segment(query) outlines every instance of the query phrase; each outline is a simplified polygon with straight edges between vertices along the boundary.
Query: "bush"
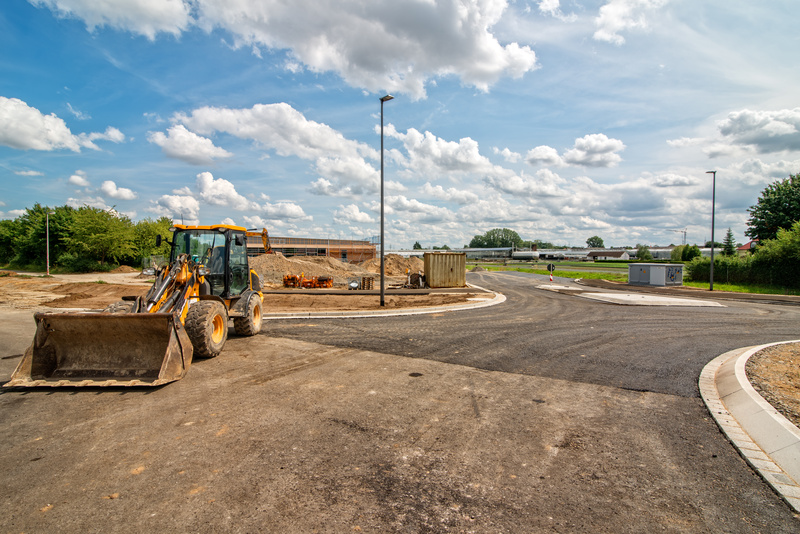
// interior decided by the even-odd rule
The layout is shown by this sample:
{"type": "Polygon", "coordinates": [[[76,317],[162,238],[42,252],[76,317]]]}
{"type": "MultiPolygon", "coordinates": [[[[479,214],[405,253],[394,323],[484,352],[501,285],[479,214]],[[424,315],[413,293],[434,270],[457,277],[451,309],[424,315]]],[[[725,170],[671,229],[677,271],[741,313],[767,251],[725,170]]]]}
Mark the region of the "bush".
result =
{"type": "Polygon", "coordinates": [[[67,252],[60,255],[56,263],[59,268],[67,272],[83,273],[96,272],[108,272],[117,267],[117,265],[108,263],[100,263],[99,261],[72,253],[67,252]]]}

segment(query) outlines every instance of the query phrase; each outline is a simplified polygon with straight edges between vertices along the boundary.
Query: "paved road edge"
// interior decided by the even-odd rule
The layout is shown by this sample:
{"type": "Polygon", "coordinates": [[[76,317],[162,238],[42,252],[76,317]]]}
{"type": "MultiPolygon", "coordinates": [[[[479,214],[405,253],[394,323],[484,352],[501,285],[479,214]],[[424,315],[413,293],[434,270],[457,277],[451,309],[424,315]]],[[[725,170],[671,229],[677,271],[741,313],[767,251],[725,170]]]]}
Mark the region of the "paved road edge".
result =
{"type": "Polygon", "coordinates": [[[489,293],[493,293],[494,297],[490,299],[470,299],[467,303],[421,308],[409,308],[377,310],[321,311],[294,312],[284,313],[264,313],[262,316],[264,320],[271,320],[305,318],[313,319],[336,318],[361,318],[428,314],[468,310],[491,306],[503,303],[506,299],[505,295],[487,290],[479,286],[469,284],[469,286],[489,293]]]}
{"type": "Polygon", "coordinates": [[[699,388],[705,405],[721,430],[749,464],[795,512],[800,512],[800,430],[768,403],[752,386],[746,376],[745,367],[747,360],[755,353],[769,346],[798,341],[787,341],[736,349],[720,355],[705,366],[699,378],[699,388]]]}

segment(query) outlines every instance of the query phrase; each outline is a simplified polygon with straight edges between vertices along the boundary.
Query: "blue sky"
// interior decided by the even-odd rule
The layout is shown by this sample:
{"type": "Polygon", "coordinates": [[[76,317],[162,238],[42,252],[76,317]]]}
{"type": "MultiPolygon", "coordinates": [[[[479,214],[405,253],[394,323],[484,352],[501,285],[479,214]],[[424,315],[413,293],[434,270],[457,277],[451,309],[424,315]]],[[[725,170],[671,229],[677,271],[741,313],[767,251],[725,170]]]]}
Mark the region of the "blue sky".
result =
{"type": "Polygon", "coordinates": [[[409,0],[6,0],[0,8],[0,218],[14,218],[33,204],[111,207],[135,220],[163,216],[204,224],[231,222],[252,228],[266,226],[273,235],[360,238],[379,234],[380,97],[388,93],[396,98],[385,104],[386,243],[389,248],[448,244],[455,248],[494,227],[510,227],[525,238],[582,246],[589,236],[600,235],[607,246],[680,244],[685,229],[690,244],[711,239],[711,170],[717,170],[716,236],[721,241],[728,226],[743,243],[748,211],[766,185],[800,171],[800,38],[796,30],[800,7],[796,0],[749,2],[674,0],[409,0]]]}

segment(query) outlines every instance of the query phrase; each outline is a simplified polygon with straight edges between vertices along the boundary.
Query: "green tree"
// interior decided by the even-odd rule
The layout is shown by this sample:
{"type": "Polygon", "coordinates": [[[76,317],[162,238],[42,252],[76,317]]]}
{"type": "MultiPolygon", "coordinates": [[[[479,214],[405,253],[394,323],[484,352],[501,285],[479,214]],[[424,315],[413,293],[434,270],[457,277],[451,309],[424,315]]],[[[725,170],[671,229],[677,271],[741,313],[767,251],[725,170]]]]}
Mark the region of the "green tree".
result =
{"type": "Polygon", "coordinates": [[[686,245],[680,245],[674,247],[671,252],[670,257],[671,261],[681,261],[682,257],[683,251],[687,248],[686,245]]]}
{"type": "Polygon", "coordinates": [[[156,236],[160,235],[165,238],[169,237],[169,229],[172,225],[172,220],[167,217],[162,217],[156,220],[147,218],[137,222],[133,229],[134,236],[133,243],[137,253],[136,261],[137,265],[144,259],[154,255],[161,255],[168,256],[170,251],[169,243],[165,239],[159,248],[155,246],[156,240],[156,236]]]}
{"type": "Polygon", "coordinates": [[[62,253],[66,250],[66,242],[71,232],[71,225],[74,209],[68,206],[52,208],[37,203],[31,208],[26,208],[25,213],[14,220],[13,225],[6,225],[7,231],[13,228],[14,236],[10,239],[13,250],[13,254],[10,260],[14,265],[24,266],[45,267],[47,254],[48,221],[47,212],[52,213],[49,217],[49,239],[51,264],[62,253]]]}
{"type": "Polygon", "coordinates": [[[592,248],[603,248],[604,244],[603,239],[598,236],[592,236],[586,240],[587,247],[592,248]]]}
{"type": "Polygon", "coordinates": [[[778,228],[789,229],[796,221],[800,220],[800,174],[790,175],[789,178],[772,183],[763,190],[756,204],[748,209],[750,217],[747,223],[749,228],[744,232],[748,237],[762,241],[777,238],[778,228]]]}
{"type": "Polygon", "coordinates": [[[696,257],[700,257],[701,253],[700,249],[697,245],[687,246],[683,250],[681,260],[684,261],[691,261],[696,257]]]}
{"type": "Polygon", "coordinates": [[[5,219],[7,220],[0,220],[0,265],[8,264],[14,257],[16,255],[15,246],[18,234],[18,226],[15,220],[5,219]]]}
{"type": "Polygon", "coordinates": [[[111,209],[107,210],[85,206],[76,210],[72,224],[72,234],[67,241],[71,252],[82,258],[99,261],[102,267],[108,258],[114,262],[126,256],[131,257],[135,255],[134,234],[133,226],[129,218],[111,209]]]}
{"type": "Polygon", "coordinates": [[[732,256],[736,254],[736,244],[733,233],[729,226],[725,238],[723,242],[722,251],[723,256],[732,256]]]}
{"type": "Polygon", "coordinates": [[[422,248],[421,243],[420,245],[419,241],[416,241],[413,246],[413,250],[421,250],[422,248]]]}
{"type": "Polygon", "coordinates": [[[438,246],[433,246],[432,249],[435,250],[450,250],[450,247],[447,245],[445,244],[440,247],[438,246]]]}
{"type": "Polygon", "coordinates": [[[652,255],[649,250],[649,246],[641,244],[637,244],[637,249],[636,256],[638,260],[643,261],[648,261],[653,259],[652,255]]]}
{"type": "Polygon", "coordinates": [[[469,245],[469,248],[490,248],[513,247],[521,247],[522,240],[516,231],[505,228],[496,228],[486,232],[485,234],[474,236],[469,245]]]}

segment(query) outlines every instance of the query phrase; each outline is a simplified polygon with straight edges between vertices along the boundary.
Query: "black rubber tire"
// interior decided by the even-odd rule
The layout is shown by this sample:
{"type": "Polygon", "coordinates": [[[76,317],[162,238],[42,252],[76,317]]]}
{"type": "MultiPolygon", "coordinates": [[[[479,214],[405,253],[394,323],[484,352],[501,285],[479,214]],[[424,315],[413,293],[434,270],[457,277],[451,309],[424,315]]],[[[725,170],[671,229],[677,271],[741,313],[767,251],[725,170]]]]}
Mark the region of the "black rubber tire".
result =
{"type": "Polygon", "coordinates": [[[102,312],[109,313],[131,313],[136,305],[136,301],[118,301],[106,307],[102,312]]]}
{"type": "Polygon", "coordinates": [[[246,336],[252,336],[256,335],[260,332],[262,324],[262,298],[257,294],[253,294],[249,301],[247,312],[245,317],[234,317],[234,328],[237,335],[246,336]]]}
{"type": "Polygon", "coordinates": [[[206,358],[214,358],[220,354],[226,342],[228,334],[228,317],[226,308],[221,302],[210,300],[194,302],[189,308],[185,322],[186,331],[192,343],[195,357],[206,358]]]}

